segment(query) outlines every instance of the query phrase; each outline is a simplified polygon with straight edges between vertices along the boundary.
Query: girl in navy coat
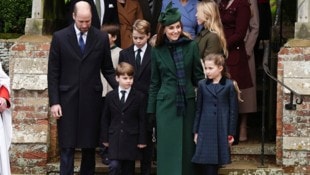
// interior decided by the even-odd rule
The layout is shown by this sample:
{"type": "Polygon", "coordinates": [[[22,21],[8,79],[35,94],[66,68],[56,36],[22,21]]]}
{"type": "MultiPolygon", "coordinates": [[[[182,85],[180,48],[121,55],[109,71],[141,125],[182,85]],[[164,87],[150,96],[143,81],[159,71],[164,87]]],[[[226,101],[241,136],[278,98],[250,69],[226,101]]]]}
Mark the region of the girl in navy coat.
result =
{"type": "Polygon", "coordinates": [[[219,54],[210,54],[204,58],[204,63],[207,79],[201,80],[198,85],[197,105],[196,116],[193,129],[194,135],[194,141],[196,144],[196,150],[191,162],[193,162],[202,165],[202,171],[204,175],[218,175],[218,166],[230,163],[230,144],[232,144],[236,129],[238,112],[238,100],[236,91],[234,81],[229,79],[229,76],[225,69],[225,60],[223,56],[219,54]]]}

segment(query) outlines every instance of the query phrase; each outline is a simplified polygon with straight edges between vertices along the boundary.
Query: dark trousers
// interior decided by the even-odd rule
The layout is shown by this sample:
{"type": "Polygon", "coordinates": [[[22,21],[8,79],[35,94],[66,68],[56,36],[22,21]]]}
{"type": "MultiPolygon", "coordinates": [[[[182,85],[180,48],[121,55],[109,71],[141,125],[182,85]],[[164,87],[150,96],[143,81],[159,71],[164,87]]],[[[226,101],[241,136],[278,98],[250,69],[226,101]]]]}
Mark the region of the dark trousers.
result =
{"type": "Polygon", "coordinates": [[[202,165],[202,171],[203,173],[201,174],[206,175],[218,175],[218,171],[219,167],[216,163],[216,165],[212,164],[206,164],[202,165]]]}
{"type": "Polygon", "coordinates": [[[109,171],[108,175],[134,175],[135,173],[135,161],[133,160],[110,160],[109,167],[109,171]]]}
{"type": "Polygon", "coordinates": [[[154,146],[154,144],[152,140],[152,131],[148,131],[147,134],[147,147],[146,147],[141,150],[142,152],[142,157],[140,161],[141,167],[141,175],[150,175],[151,173],[152,161],[154,146]]]}
{"type": "MultiPolygon", "coordinates": [[[[60,153],[60,175],[73,175],[74,163],[74,158],[75,148],[61,148],[60,153]]],[[[82,148],[82,158],[80,168],[80,175],[94,175],[95,173],[95,149],[93,148],[82,148]]]]}

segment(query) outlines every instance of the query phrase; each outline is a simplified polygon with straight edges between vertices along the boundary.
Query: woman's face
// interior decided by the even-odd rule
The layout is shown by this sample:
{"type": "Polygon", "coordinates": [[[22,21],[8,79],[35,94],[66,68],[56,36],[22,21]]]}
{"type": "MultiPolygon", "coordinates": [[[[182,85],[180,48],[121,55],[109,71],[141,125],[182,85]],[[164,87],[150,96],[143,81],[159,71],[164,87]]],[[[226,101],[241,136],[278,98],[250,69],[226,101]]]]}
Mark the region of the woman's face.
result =
{"type": "Polygon", "coordinates": [[[164,32],[169,40],[169,41],[173,41],[178,40],[180,36],[182,31],[182,27],[180,22],[179,21],[175,23],[168,26],[165,26],[165,28],[164,32]]]}
{"type": "Polygon", "coordinates": [[[200,25],[204,23],[206,19],[205,18],[204,13],[203,15],[202,9],[201,11],[198,7],[197,10],[196,16],[198,25],[200,25]]]}

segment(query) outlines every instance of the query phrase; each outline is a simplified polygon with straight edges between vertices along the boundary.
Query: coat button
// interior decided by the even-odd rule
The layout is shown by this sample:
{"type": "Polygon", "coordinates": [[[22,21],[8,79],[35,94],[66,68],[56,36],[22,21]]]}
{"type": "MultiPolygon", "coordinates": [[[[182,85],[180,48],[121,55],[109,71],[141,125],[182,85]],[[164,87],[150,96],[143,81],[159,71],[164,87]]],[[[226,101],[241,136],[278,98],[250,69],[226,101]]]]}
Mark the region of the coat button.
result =
{"type": "Polygon", "coordinates": [[[123,133],[123,130],[121,128],[121,133],[123,133]]]}

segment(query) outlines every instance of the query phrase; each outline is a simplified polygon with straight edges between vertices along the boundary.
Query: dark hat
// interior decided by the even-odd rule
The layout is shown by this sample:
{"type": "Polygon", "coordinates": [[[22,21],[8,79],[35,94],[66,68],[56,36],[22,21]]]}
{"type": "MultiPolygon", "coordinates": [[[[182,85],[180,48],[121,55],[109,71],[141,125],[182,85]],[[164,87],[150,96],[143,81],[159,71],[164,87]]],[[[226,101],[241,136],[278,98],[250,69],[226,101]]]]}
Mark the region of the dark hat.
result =
{"type": "Polygon", "coordinates": [[[167,6],[163,12],[161,12],[159,17],[158,22],[164,25],[165,26],[171,25],[172,24],[178,21],[180,21],[181,17],[181,15],[178,10],[177,8],[172,8],[172,1],[170,1],[170,2],[167,6]]]}

